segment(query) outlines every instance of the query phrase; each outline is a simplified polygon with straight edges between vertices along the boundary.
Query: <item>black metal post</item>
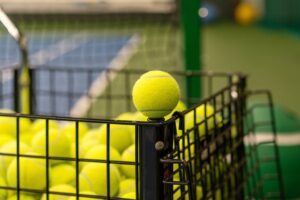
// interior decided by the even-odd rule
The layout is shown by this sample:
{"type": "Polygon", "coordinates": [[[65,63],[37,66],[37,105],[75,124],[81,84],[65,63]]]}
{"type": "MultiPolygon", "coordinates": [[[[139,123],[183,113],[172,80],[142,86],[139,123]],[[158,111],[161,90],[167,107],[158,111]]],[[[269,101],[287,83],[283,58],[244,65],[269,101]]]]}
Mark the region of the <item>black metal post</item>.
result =
{"type": "MultiPolygon", "coordinates": [[[[243,140],[244,136],[244,123],[243,125],[244,120],[243,119],[244,113],[246,109],[246,97],[245,93],[246,85],[246,77],[243,75],[239,75],[239,80],[237,90],[237,100],[235,104],[235,113],[237,122],[236,125],[238,137],[237,136],[238,140],[243,140]]],[[[243,165],[239,167],[239,172],[237,178],[236,183],[242,183],[238,185],[236,185],[236,189],[238,189],[238,192],[236,198],[241,200],[245,198],[244,195],[244,185],[242,185],[244,182],[244,170],[245,161],[244,163],[245,157],[245,148],[244,143],[240,143],[242,144],[237,147],[237,159],[239,164],[243,163],[243,165]]]]}
{"type": "Polygon", "coordinates": [[[168,129],[167,125],[159,125],[159,120],[158,123],[152,124],[139,125],[140,131],[140,143],[139,148],[140,154],[140,158],[141,190],[141,199],[146,200],[166,200],[165,195],[170,194],[170,190],[172,190],[172,185],[164,185],[163,182],[164,176],[168,176],[168,171],[160,160],[169,152],[172,147],[172,133],[168,129]]]}
{"type": "Polygon", "coordinates": [[[29,75],[30,79],[29,86],[30,99],[29,104],[30,114],[37,114],[35,108],[36,110],[35,104],[36,106],[35,92],[34,92],[35,90],[34,85],[35,87],[35,82],[34,84],[35,78],[35,69],[31,68],[29,70],[29,75]]]}
{"type": "Polygon", "coordinates": [[[20,112],[19,99],[20,99],[19,94],[19,69],[14,69],[13,74],[13,82],[14,86],[13,97],[14,109],[16,112],[20,112]]]}

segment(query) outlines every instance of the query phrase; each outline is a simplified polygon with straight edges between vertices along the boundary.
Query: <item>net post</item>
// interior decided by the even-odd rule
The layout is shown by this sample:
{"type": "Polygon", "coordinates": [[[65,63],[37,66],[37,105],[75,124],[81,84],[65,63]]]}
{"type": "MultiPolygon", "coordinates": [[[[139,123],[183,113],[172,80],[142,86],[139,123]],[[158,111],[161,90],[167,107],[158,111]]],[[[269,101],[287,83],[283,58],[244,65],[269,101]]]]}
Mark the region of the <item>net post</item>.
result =
{"type": "MultiPolygon", "coordinates": [[[[146,200],[164,200],[166,195],[172,193],[172,185],[163,184],[164,177],[171,173],[161,161],[162,158],[169,152],[172,147],[172,131],[167,131],[166,125],[162,124],[158,124],[163,120],[149,120],[150,123],[144,124],[139,125],[140,135],[139,149],[140,153],[139,155],[140,165],[140,171],[141,195],[141,199],[146,200]],[[150,122],[159,122],[154,124],[150,122]]],[[[168,197],[167,199],[173,199],[168,197]]]]}
{"type": "MultiPolygon", "coordinates": [[[[191,70],[196,71],[201,70],[201,60],[200,56],[201,50],[200,45],[201,47],[200,35],[201,21],[198,14],[199,7],[201,4],[201,0],[179,0],[180,4],[181,26],[182,26],[183,48],[184,69],[187,71],[191,70]]],[[[195,104],[195,100],[199,100],[202,94],[201,88],[202,89],[200,76],[187,76],[186,84],[186,88],[188,100],[188,106],[191,106],[194,101],[195,104]]]]}

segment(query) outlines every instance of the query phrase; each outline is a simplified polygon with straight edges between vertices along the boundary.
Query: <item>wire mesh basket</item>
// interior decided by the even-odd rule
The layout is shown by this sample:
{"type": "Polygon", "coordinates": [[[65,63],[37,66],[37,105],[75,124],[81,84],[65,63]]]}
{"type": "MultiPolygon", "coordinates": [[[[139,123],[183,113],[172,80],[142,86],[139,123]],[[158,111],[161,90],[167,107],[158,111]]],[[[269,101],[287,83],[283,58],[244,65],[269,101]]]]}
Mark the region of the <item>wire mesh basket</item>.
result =
{"type": "MultiPolygon", "coordinates": [[[[56,104],[65,104],[58,98],[65,98],[71,103],[78,94],[72,90],[65,92],[54,90],[56,81],[50,81],[47,87],[38,80],[33,79],[36,86],[31,89],[34,99],[47,95],[48,100],[41,101],[46,110],[35,109],[38,104],[32,103],[33,109],[33,114],[29,115],[9,113],[1,113],[1,123],[11,123],[9,127],[14,127],[9,133],[16,148],[9,152],[1,152],[1,159],[10,160],[9,166],[4,166],[3,171],[5,182],[0,186],[1,194],[10,195],[15,194],[19,199],[23,195],[29,195],[35,199],[69,198],[80,199],[84,197],[88,199],[284,199],[275,135],[275,129],[269,141],[257,142],[255,138],[255,127],[263,124],[274,128],[274,120],[272,114],[272,101],[269,93],[258,93],[267,97],[260,105],[266,107],[270,113],[270,120],[263,123],[251,119],[253,108],[247,109],[247,99],[256,95],[245,91],[246,79],[243,75],[220,73],[190,72],[170,72],[183,86],[188,77],[202,77],[204,82],[206,98],[199,100],[183,97],[183,102],[189,102],[191,106],[187,109],[176,112],[162,120],[147,120],[139,114],[131,115],[132,120],[119,118],[109,119],[125,111],[134,111],[130,96],[131,90],[120,90],[112,86],[107,94],[93,101],[99,100],[100,111],[109,113],[106,118],[99,119],[88,116],[79,118],[65,116],[59,117],[61,111],[59,107],[55,109],[56,104]],[[85,147],[82,134],[85,126],[97,133],[90,135],[90,140],[102,145],[102,152],[90,157],[84,155],[85,147]],[[54,175],[55,167],[66,163],[73,168],[57,175],[62,177],[71,172],[71,189],[66,186],[55,188],[54,184],[55,180],[54,175]],[[122,196],[120,182],[129,177],[132,181],[135,193],[128,196],[122,196]],[[26,123],[33,123],[32,127],[40,128],[40,132],[30,138],[30,134],[26,132],[26,123]],[[271,145],[274,150],[262,156],[259,152],[260,145],[271,145]],[[131,159],[120,158],[114,154],[115,149],[121,152],[126,152],[131,155],[131,159]],[[24,147],[28,141],[28,136],[34,151],[25,151],[24,147]],[[62,127],[58,133],[54,126],[65,127],[72,126],[66,133],[62,127]],[[260,171],[263,164],[269,166],[269,170],[264,172],[260,171]],[[127,149],[131,143],[131,151],[127,149]],[[64,144],[65,139],[70,142],[64,144]]],[[[12,77],[10,86],[1,84],[1,107],[17,109],[19,105],[17,87],[18,73],[10,68],[12,77]]],[[[135,80],[143,71],[108,71],[104,71],[109,78],[109,73],[118,73],[120,84],[126,87],[131,88],[135,80]]],[[[32,74],[48,71],[49,74],[66,72],[67,80],[71,80],[72,70],[60,71],[53,69],[32,69],[32,74]]],[[[2,79],[10,72],[6,70],[1,70],[2,79]]],[[[73,85],[73,81],[67,81],[67,88],[73,85]]],[[[3,140],[5,134],[1,132],[3,140]]]]}

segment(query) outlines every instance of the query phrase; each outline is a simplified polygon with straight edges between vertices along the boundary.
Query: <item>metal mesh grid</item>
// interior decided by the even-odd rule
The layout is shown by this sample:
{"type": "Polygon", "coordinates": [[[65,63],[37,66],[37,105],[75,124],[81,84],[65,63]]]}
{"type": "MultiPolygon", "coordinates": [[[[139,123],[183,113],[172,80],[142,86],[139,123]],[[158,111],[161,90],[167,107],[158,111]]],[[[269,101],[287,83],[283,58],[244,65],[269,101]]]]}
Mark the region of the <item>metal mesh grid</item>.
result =
{"type": "MultiPolygon", "coordinates": [[[[283,191],[280,182],[280,169],[278,163],[278,151],[271,151],[269,159],[257,160],[257,144],[252,142],[250,148],[245,147],[245,137],[251,128],[248,122],[246,105],[246,101],[249,97],[244,93],[245,77],[223,73],[187,72],[171,72],[178,81],[184,85],[184,81],[187,76],[201,76],[207,81],[206,86],[207,97],[195,104],[189,109],[182,112],[178,112],[164,122],[160,121],[150,121],[142,122],[121,120],[110,120],[87,118],[56,117],[60,114],[54,109],[49,110],[48,115],[1,114],[2,122],[6,117],[11,118],[15,127],[13,131],[15,147],[14,151],[9,153],[1,152],[1,156],[12,157],[15,161],[15,181],[13,185],[11,180],[9,186],[0,186],[1,189],[15,191],[17,195],[28,192],[39,199],[43,195],[50,197],[56,194],[78,197],[89,197],[93,199],[121,199],[116,190],[117,185],[111,184],[115,180],[114,169],[124,166],[130,167],[134,174],[136,193],[135,199],[159,198],[170,199],[230,199],[275,198],[282,199],[283,191]],[[115,128],[124,129],[130,127],[133,134],[135,160],[129,161],[112,158],[110,154],[113,150],[107,145],[104,157],[86,158],[81,155],[83,148],[80,136],[81,127],[84,123],[92,129],[102,127],[105,137],[105,144],[112,144],[117,139],[113,136],[115,128]],[[22,121],[28,118],[33,121],[42,120],[43,128],[40,133],[45,140],[45,144],[40,155],[22,152],[21,142],[26,135],[22,130],[22,121]],[[50,190],[52,180],[50,175],[54,162],[67,161],[75,167],[74,178],[74,192],[50,190]],[[80,193],[81,185],[85,184],[81,178],[82,163],[98,165],[99,169],[103,169],[100,177],[106,177],[105,185],[96,185],[103,190],[95,195],[80,193]],[[73,127],[71,133],[73,140],[69,150],[73,153],[62,155],[53,153],[52,141],[53,131],[50,126],[55,121],[61,126],[67,123],[71,123],[73,127]],[[22,165],[24,165],[24,159],[32,159],[42,163],[42,173],[40,178],[44,183],[42,188],[34,188],[34,185],[26,185],[22,180],[22,165]],[[271,164],[273,171],[261,176],[260,167],[264,161],[271,164]],[[264,194],[268,187],[268,180],[275,180],[272,187],[277,191],[264,194]],[[156,184],[160,186],[154,193],[149,187],[156,184]],[[219,87],[220,79],[228,84],[219,87]],[[200,118],[202,112],[206,117],[200,118]]],[[[115,99],[125,101],[124,110],[132,111],[133,107],[130,102],[130,90],[124,93],[113,93],[116,88],[112,85],[107,96],[102,96],[105,107],[115,99]]],[[[70,100],[76,95],[76,91],[60,92],[51,92],[51,88],[55,87],[55,82],[50,81],[48,88],[41,88],[37,86],[32,90],[35,96],[44,95],[50,87],[50,96],[55,98],[62,95],[70,100]]],[[[120,82],[130,88],[135,79],[144,71],[113,71],[121,76],[120,82]]],[[[62,101],[45,101],[44,107],[49,107],[62,101]]],[[[110,111],[113,117],[124,111],[110,111]]],[[[187,102],[195,102],[195,99],[182,98],[187,102]]],[[[271,110],[273,105],[268,103],[264,105],[271,110]]],[[[73,76],[71,69],[68,73],[68,76],[73,76]]],[[[113,102],[108,108],[113,109],[113,102]]],[[[274,146],[276,150],[276,143],[272,140],[274,146]]],[[[74,84],[71,80],[68,84],[74,84]]]]}

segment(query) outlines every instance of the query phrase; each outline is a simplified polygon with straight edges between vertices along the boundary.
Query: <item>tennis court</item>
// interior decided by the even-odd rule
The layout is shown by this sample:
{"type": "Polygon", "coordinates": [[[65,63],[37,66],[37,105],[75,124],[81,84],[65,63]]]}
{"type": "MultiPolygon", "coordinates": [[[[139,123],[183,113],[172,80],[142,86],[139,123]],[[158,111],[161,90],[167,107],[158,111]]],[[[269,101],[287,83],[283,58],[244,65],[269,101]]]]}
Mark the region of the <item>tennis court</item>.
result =
{"type": "MultiPolygon", "coordinates": [[[[80,95],[86,94],[97,79],[101,79],[101,71],[114,68],[115,70],[123,68],[126,63],[125,60],[131,56],[139,40],[137,35],[123,35],[101,36],[101,33],[77,32],[68,31],[67,33],[42,33],[26,33],[28,40],[28,46],[30,65],[34,68],[41,68],[35,75],[36,89],[44,92],[44,95],[37,95],[35,101],[37,105],[37,112],[45,114],[53,112],[53,111],[59,115],[69,115],[71,108],[76,110],[79,108],[73,108],[78,101],[80,95]],[[50,97],[51,93],[49,90],[50,81],[54,87],[50,89],[58,93],[63,93],[67,94],[70,89],[74,95],[73,99],[66,96],[58,96],[54,99],[50,97]],[[70,76],[63,70],[67,68],[75,72],[70,76]],[[42,70],[52,67],[56,67],[56,71],[42,70]],[[43,105],[52,105],[50,101],[54,101],[55,108],[43,105]],[[83,69],[92,71],[91,73],[82,73],[83,69]],[[73,80],[71,88],[69,82],[72,78],[73,80]],[[115,63],[122,58],[122,63],[115,63]]],[[[20,55],[18,47],[15,41],[10,37],[2,36],[0,39],[0,49],[8,49],[5,54],[0,57],[1,67],[18,66],[20,62],[20,55]]],[[[3,80],[5,85],[4,89],[4,93],[10,90],[12,82],[8,76],[3,80]]],[[[7,101],[3,107],[12,108],[11,102],[7,101]]],[[[97,80],[103,83],[106,80],[97,80]]]]}

